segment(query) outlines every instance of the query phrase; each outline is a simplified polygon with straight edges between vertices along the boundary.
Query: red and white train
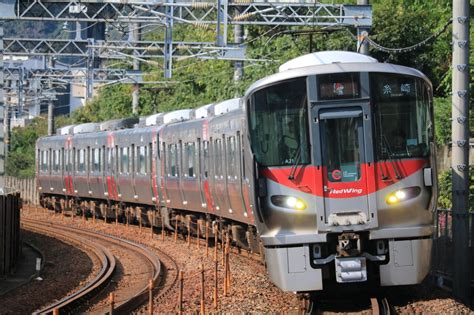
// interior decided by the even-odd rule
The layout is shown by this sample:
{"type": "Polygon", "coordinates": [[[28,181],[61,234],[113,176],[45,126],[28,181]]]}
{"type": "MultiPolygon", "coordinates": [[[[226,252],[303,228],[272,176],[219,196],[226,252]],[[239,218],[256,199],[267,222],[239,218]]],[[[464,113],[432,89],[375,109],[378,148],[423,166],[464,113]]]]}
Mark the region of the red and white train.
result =
{"type": "Polygon", "coordinates": [[[429,271],[433,228],[433,211],[436,205],[436,181],[432,89],[430,81],[420,72],[411,68],[378,62],[373,58],[355,53],[330,51],[301,56],[282,65],[279,72],[254,83],[243,97],[192,109],[158,114],[139,120],[130,119],[65,127],[54,136],[40,138],[37,143],[37,177],[42,201],[45,205],[57,210],[70,208],[112,218],[128,216],[173,229],[178,221],[181,228],[191,221],[215,223],[228,230],[238,245],[264,254],[270,279],[283,290],[302,292],[329,290],[347,287],[408,285],[420,283],[429,271]]]}

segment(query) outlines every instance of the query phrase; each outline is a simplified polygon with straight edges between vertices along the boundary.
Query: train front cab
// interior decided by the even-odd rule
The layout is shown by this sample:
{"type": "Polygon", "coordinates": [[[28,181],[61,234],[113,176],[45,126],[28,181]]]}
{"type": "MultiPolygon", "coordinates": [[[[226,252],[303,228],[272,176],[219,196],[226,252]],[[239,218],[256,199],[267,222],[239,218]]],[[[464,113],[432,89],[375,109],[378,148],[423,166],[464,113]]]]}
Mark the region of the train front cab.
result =
{"type": "Polygon", "coordinates": [[[273,282],[286,291],[314,291],[365,285],[369,287],[416,284],[421,282],[429,271],[433,227],[433,212],[436,202],[432,181],[436,178],[433,160],[433,126],[431,86],[428,80],[416,70],[390,65],[367,63],[368,64],[327,65],[305,70],[309,75],[297,77],[304,71],[277,74],[251,87],[246,99],[251,147],[256,163],[258,181],[255,185],[260,219],[257,224],[265,250],[268,272],[273,282]]]}

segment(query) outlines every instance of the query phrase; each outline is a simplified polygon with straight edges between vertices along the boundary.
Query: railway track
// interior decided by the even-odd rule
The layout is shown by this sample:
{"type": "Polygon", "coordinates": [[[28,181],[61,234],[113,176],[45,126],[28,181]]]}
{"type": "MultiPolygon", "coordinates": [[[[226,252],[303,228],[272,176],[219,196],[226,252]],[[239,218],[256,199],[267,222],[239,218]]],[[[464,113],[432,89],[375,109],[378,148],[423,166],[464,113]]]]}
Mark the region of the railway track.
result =
{"type": "Polygon", "coordinates": [[[373,297],[369,300],[371,301],[372,314],[375,315],[391,315],[395,314],[392,307],[389,303],[388,299],[385,297],[373,297]]]}
{"type": "MultiPolygon", "coordinates": [[[[156,283],[156,294],[153,300],[159,304],[162,300],[170,297],[168,293],[173,292],[173,288],[176,288],[178,283],[178,270],[180,269],[172,256],[163,251],[158,246],[153,246],[153,242],[147,242],[147,246],[155,251],[161,259],[163,267],[161,271],[162,275],[156,283]]],[[[375,297],[362,301],[363,306],[354,306],[350,303],[343,307],[342,313],[355,314],[395,314],[386,298],[380,298],[375,297]]],[[[341,312],[340,309],[336,311],[327,306],[335,303],[324,301],[324,306],[317,302],[310,302],[306,310],[307,314],[337,314],[341,312]]],[[[127,233],[121,233],[121,231],[128,231],[130,235],[140,235],[148,237],[149,233],[144,231],[137,226],[126,226],[122,224],[118,226],[124,228],[112,233],[120,233],[122,238],[127,233]]],[[[245,258],[255,260],[260,260],[260,256],[251,254],[234,247],[233,254],[239,254],[245,258]]],[[[183,241],[187,242],[188,233],[178,233],[179,237],[183,241]]],[[[128,313],[131,309],[116,307],[118,313],[128,313]]],[[[58,224],[58,220],[64,220],[57,217],[55,225],[62,229],[68,225],[62,224],[58,224]]],[[[196,235],[190,234],[191,240],[191,244],[195,244],[197,241],[196,235]]],[[[104,229],[107,225],[97,224],[96,228],[104,229]]],[[[133,237],[129,240],[122,239],[123,241],[132,242],[133,237]]],[[[206,241],[200,237],[200,242],[206,241]]],[[[105,307],[103,312],[108,312],[105,307]]],[[[92,233],[97,233],[92,231],[86,230],[92,233]]],[[[102,233],[98,233],[102,235],[109,235],[102,233]]],[[[79,220],[76,223],[82,224],[79,220]]],[[[112,238],[117,236],[110,235],[112,238]]],[[[84,311],[90,312],[90,309],[84,311]]],[[[176,299],[173,295],[172,299],[176,299]]],[[[99,313],[95,311],[91,313],[99,313]]]]}
{"type": "Polygon", "coordinates": [[[370,297],[370,307],[368,303],[369,298],[364,298],[360,297],[353,301],[321,301],[313,299],[310,299],[305,312],[307,314],[329,315],[338,314],[351,314],[392,315],[396,314],[395,310],[390,304],[387,298],[378,296],[379,297],[370,297]]]}
{"type": "Polygon", "coordinates": [[[115,305],[114,310],[119,313],[129,313],[144,303],[148,298],[150,279],[155,284],[163,282],[161,263],[155,253],[141,245],[115,236],[65,225],[47,223],[22,217],[22,223],[25,228],[40,233],[50,235],[70,243],[80,244],[93,252],[101,262],[101,268],[98,274],[82,288],[43,309],[36,311],[40,314],[51,313],[55,309],[67,311],[80,310],[98,314],[109,311],[110,307],[107,302],[108,296],[107,291],[112,291],[115,296],[115,305]]]}

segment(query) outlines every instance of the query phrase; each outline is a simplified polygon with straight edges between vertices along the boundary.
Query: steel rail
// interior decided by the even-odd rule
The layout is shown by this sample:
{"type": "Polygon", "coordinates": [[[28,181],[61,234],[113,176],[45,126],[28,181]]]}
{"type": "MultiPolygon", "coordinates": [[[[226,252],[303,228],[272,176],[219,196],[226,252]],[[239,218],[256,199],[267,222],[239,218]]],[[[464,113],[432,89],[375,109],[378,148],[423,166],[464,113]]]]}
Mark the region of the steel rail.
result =
{"type": "MultiPolygon", "coordinates": [[[[161,262],[156,255],[144,246],[133,241],[121,238],[114,235],[104,233],[81,228],[73,228],[69,226],[61,224],[44,223],[40,221],[42,225],[49,226],[56,228],[60,227],[62,231],[69,231],[72,233],[78,233],[89,236],[89,237],[100,238],[106,241],[111,242],[123,247],[126,247],[138,253],[145,258],[151,265],[152,280],[155,285],[159,280],[159,278],[162,273],[161,262]]],[[[147,282],[139,291],[129,298],[121,301],[115,305],[115,310],[119,313],[129,313],[144,303],[148,297],[149,284],[147,282]]]]}
{"type": "Polygon", "coordinates": [[[387,298],[385,297],[371,297],[370,299],[372,310],[372,314],[375,315],[388,315],[395,314],[387,298]]]}
{"type": "Polygon", "coordinates": [[[37,231],[46,234],[57,236],[69,242],[77,243],[87,247],[96,255],[101,262],[102,268],[98,274],[84,286],[75,292],[52,304],[33,313],[36,314],[50,314],[56,309],[72,309],[77,306],[89,295],[101,289],[109,281],[112,276],[116,266],[116,262],[115,258],[110,251],[103,246],[84,239],[71,232],[69,233],[65,233],[57,230],[52,226],[33,220],[22,218],[22,225],[33,231],[37,231]]]}

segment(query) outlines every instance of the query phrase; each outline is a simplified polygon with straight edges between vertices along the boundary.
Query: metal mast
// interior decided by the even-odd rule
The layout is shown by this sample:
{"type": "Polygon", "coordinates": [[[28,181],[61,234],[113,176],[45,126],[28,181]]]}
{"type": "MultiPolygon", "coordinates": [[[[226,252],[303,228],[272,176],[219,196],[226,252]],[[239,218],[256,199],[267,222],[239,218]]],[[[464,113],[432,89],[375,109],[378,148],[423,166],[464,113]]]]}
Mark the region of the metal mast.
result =
{"type": "MultiPolygon", "coordinates": [[[[363,39],[368,35],[369,28],[367,26],[363,27],[358,26],[357,29],[357,51],[362,54],[367,55],[369,55],[369,45],[368,41],[363,39]]],[[[357,4],[360,5],[368,5],[370,1],[366,0],[357,0],[357,4]]]]}
{"type": "MultiPolygon", "coordinates": [[[[140,84],[136,83],[133,85],[132,98],[132,113],[134,114],[138,114],[139,98],[139,85],[140,84]]],[[[134,24],[129,24],[130,36],[131,42],[135,42],[139,41],[140,24],[138,23],[132,23],[134,24]]],[[[138,59],[134,58],[132,62],[133,64],[133,70],[138,72],[140,69],[140,62],[138,59]]],[[[134,50],[133,55],[138,55],[138,54],[137,50],[134,50]]]]}
{"type": "MultiPolygon", "coordinates": [[[[54,102],[53,98],[55,93],[54,92],[53,84],[52,82],[52,78],[49,78],[48,87],[50,96],[48,100],[48,135],[51,136],[54,134],[54,102]]],[[[49,61],[49,68],[52,69],[54,68],[54,62],[53,57],[50,57],[48,63],[49,61]]]]}
{"type": "MultiPolygon", "coordinates": [[[[4,91],[3,87],[4,81],[4,75],[3,71],[4,66],[3,61],[3,38],[4,34],[3,25],[3,21],[0,21],[0,117],[4,117],[4,91]]],[[[5,146],[3,138],[4,138],[4,125],[0,118],[0,194],[1,193],[2,195],[5,191],[4,181],[5,163],[5,146]]]]}
{"type": "Polygon", "coordinates": [[[452,98],[452,207],[453,221],[452,225],[454,249],[454,274],[453,293],[456,298],[466,302],[469,297],[470,278],[469,255],[469,223],[468,219],[469,203],[469,79],[469,31],[470,27],[469,0],[453,0],[453,31],[452,35],[453,51],[452,98]]]}
{"type": "MultiPolygon", "coordinates": [[[[241,61],[235,61],[234,64],[234,82],[236,83],[240,81],[243,75],[243,62],[241,61]]],[[[241,25],[234,25],[234,30],[235,44],[240,45],[242,44],[243,40],[243,26],[241,25]]]]}

